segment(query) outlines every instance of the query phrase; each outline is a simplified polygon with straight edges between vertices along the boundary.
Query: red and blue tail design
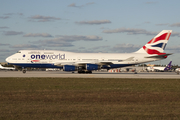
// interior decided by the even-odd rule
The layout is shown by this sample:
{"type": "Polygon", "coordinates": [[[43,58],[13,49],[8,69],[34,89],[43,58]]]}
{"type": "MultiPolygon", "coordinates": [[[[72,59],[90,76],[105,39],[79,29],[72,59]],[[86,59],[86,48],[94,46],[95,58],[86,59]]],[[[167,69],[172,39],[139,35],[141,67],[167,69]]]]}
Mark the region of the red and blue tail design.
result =
{"type": "Polygon", "coordinates": [[[150,55],[162,55],[167,53],[163,53],[164,50],[171,34],[172,30],[164,30],[162,31],[151,40],[139,50],[135,53],[146,53],[150,55]]]}

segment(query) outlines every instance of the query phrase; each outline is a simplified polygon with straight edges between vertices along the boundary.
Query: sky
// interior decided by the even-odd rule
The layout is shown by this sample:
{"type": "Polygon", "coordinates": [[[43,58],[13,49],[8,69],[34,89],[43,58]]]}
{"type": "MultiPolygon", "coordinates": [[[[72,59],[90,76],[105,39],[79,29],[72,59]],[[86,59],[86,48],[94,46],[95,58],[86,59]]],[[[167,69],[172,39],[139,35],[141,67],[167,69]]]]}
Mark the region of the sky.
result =
{"type": "Polygon", "coordinates": [[[5,62],[6,58],[20,50],[28,49],[29,50],[57,50],[75,52],[95,53],[99,52],[106,53],[124,53],[135,52],[143,46],[161,31],[164,30],[173,30],[171,36],[164,52],[173,54],[166,59],[159,62],[153,62],[156,64],[168,64],[172,60],[172,65],[180,65],[180,20],[179,9],[180,1],[178,0],[122,0],[52,0],[0,0],[0,62],[5,62]]]}

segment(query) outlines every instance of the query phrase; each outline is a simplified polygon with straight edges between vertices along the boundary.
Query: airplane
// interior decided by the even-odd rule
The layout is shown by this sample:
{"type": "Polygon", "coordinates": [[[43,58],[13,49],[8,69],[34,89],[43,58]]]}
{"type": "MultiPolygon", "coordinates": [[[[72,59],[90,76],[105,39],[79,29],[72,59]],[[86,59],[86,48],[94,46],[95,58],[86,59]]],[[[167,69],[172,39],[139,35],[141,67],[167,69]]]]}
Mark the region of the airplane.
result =
{"type": "Polygon", "coordinates": [[[180,72],[180,68],[176,68],[175,71],[175,73],[179,74],[180,72]]]}
{"type": "Polygon", "coordinates": [[[15,68],[11,67],[3,67],[0,63],[0,69],[3,70],[15,70],[15,68]]]}
{"type": "Polygon", "coordinates": [[[167,71],[171,69],[172,69],[172,64],[171,66],[172,61],[170,61],[170,63],[165,67],[153,67],[155,66],[147,67],[146,70],[149,71],[153,71],[151,72],[156,71],[158,72],[158,71],[162,72],[167,71]]]}
{"type": "Polygon", "coordinates": [[[137,51],[132,53],[79,53],[62,51],[48,50],[20,50],[16,53],[6,58],[6,61],[10,64],[17,66],[19,66],[23,68],[23,73],[26,73],[26,67],[39,68],[58,68],[63,70],[64,71],[75,73],[73,72],[76,71],[79,73],[92,73],[92,71],[102,69],[106,69],[108,70],[114,68],[118,68],[128,66],[154,61],[165,59],[167,58],[167,56],[173,54],[171,53],[165,53],[163,52],[165,48],[170,36],[172,32],[172,30],[163,30],[146,44],[141,48],[137,51]]]}

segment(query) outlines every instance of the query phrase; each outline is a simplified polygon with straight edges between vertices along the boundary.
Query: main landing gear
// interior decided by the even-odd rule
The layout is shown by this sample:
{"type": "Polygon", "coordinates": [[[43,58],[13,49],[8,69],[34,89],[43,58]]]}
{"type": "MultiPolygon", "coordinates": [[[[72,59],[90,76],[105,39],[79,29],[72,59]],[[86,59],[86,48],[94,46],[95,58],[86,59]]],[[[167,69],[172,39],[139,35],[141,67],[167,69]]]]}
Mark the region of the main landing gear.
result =
{"type": "Polygon", "coordinates": [[[92,74],[92,71],[78,71],[79,74],[83,73],[84,74],[92,74]]]}

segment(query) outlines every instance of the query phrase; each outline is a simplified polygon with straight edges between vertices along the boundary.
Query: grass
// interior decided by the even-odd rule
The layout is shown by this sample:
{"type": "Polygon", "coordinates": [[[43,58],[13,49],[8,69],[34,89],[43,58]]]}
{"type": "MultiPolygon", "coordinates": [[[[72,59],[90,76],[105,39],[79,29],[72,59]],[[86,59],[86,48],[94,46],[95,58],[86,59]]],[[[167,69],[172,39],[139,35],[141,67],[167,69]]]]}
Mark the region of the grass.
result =
{"type": "Polygon", "coordinates": [[[148,119],[159,120],[163,119],[171,120],[180,119],[180,79],[114,79],[106,78],[108,79],[96,78],[0,78],[0,119],[4,120],[35,119],[41,119],[45,120],[54,119],[59,119],[78,120],[85,119],[90,120],[95,119],[99,120],[104,119],[108,120],[117,119],[141,120],[148,119]]]}

